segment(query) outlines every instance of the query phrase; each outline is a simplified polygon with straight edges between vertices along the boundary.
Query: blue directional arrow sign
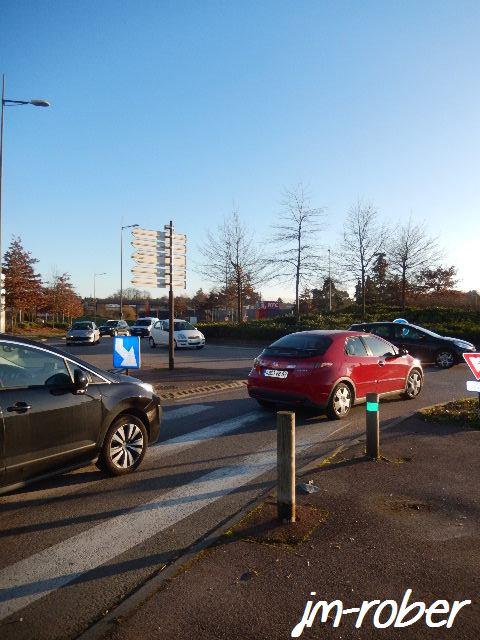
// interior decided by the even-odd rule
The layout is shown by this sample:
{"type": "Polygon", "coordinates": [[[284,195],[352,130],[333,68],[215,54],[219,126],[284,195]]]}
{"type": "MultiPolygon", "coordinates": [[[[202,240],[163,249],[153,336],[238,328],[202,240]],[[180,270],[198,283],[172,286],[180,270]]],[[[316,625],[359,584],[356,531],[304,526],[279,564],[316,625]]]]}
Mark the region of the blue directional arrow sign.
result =
{"type": "Polygon", "coordinates": [[[137,369],[141,367],[140,338],[137,336],[118,336],[113,338],[113,364],[114,368],[137,369]]]}

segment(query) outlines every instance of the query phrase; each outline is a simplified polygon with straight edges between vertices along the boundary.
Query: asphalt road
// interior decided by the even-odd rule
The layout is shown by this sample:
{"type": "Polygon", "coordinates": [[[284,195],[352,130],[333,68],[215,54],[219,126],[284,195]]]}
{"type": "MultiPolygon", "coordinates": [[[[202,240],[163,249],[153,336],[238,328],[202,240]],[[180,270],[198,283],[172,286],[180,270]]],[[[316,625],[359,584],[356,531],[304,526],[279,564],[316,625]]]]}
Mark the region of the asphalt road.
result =
{"type": "MultiPolygon", "coordinates": [[[[204,349],[175,349],[175,365],[180,368],[184,367],[214,371],[218,375],[223,370],[231,374],[233,369],[241,377],[246,377],[252,365],[253,359],[261,352],[262,348],[257,346],[243,346],[220,345],[211,343],[206,345],[204,349]]],[[[108,369],[113,367],[113,342],[111,337],[103,337],[99,345],[89,345],[81,344],[66,346],[65,340],[57,339],[49,339],[47,343],[67,351],[100,367],[108,369]]],[[[168,369],[168,349],[164,347],[150,348],[146,339],[141,339],[141,354],[142,370],[157,368],[168,369]]]]}
{"type": "MultiPolygon", "coordinates": [[[[0,635],[3,640],[20,639],[50,640],[75,638],[114,607],[149,578],[261,493],[274,479],[276,433],[274,414],[260,409],[241,389],[166,406],[160,442],[149,451],[142,467],[133,475],[116,479],[104,477],[95,467],[89,467],[42,482],[0,498],[0,635]]],[[[346,421],[327,421],[324,416],[297,414],[297,457],[299,465],[329,452],[343,442],[364,432],[365,408],[355,407],[346,421]]],[[[391,400],[381,403],[382,426],[423,406],[464,396],[468,369],[461,365],[447,371],[428,369],[423,395],[413,401],[391,400]]],[[[232,353],[242,363],[258,351],[213,347],[181,357],[212,359],[212,366],[219,366],[220,354],[232,353]]],[[[107,344],[92,348],[90,358],[107,358],[108,348],[107,344]]],[[[164,358],[160,353],[148,358],[164,358]]]]}

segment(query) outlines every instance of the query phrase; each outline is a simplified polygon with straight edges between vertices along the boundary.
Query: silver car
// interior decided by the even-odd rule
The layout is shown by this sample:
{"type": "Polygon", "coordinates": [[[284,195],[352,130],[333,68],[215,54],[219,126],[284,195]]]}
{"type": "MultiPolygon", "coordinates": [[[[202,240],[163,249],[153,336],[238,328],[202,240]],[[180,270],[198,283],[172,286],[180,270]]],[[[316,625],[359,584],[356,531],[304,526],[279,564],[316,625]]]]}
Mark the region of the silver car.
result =
{"type": "Polygon", "coordinates": [[[76,343],[98,344],[100,341],[100,331],[94,322],[88,321],[77,321],[72,324],[66,335],[66,346],[76,343]]]}

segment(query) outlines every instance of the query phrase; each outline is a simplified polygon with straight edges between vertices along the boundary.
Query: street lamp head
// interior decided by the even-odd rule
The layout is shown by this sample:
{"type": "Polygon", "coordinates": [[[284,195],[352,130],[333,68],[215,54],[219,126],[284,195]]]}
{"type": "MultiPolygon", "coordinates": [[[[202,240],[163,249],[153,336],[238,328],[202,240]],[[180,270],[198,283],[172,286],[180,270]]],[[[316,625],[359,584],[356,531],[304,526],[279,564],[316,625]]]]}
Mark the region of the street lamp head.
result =
{"type": "Polygon", "coordinates": [[[29,101],[31,105],[39,107],[50,107],[50,103],[47,101],[39,99],[33,99],[29,101]]]}

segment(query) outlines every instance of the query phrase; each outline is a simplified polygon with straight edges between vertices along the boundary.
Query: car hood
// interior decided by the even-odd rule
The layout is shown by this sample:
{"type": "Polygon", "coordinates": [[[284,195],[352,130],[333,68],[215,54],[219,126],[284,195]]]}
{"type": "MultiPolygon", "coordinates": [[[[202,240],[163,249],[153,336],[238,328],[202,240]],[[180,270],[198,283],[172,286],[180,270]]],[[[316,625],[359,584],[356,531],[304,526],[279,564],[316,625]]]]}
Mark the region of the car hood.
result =
{"type": "Polygon", "coordinates": [[[199,331],[195,330],[179,330],[174,332],[176,336],[177,335],[182,334],[189,338],[197,337],[201,337],[201,335],[199,331]]]}

